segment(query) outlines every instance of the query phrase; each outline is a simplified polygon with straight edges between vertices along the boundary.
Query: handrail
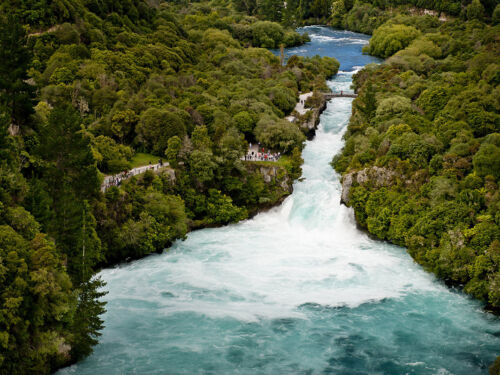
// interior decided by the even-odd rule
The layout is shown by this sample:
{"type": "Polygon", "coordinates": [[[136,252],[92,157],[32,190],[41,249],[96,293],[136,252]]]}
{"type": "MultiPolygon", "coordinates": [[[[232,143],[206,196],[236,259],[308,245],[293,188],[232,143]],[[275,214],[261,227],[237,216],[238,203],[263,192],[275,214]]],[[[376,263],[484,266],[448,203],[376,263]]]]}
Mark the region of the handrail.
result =
{"type": "Polygon", "coordinates": [[[341,97],[356,98],[357,96],[357,94],[353,93],[347,93],[341,92],[343,93],[323,93],[324,97],[328,100],[329,99],[341,97]]]}

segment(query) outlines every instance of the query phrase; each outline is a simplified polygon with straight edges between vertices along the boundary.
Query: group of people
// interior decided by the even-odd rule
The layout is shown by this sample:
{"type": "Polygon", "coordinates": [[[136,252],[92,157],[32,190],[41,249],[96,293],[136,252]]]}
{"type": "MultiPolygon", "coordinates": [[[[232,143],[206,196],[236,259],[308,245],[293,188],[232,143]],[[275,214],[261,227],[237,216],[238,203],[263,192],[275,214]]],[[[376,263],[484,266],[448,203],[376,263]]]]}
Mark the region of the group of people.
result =
{"type": "Polygon", "coordinates": [[[280,152],[273,153],[269,151],[265,152],[263,148],[261,153],[261,151],[257,151],[249,150],[249,152],[244,156],[244,160],[249,161],[278,161],[281,156],[280,152]]]}
{"type": "Polygon", "coordinates": [[[152,165],[150,161],[149,166],[146,166],[135,168],[129,171],[124,171],[118,174],[111,176],[106,176],[103,184],[101,187],[102,192],[106,190],[112,186],[120,186],[122,181],[132,176],[146,172],[148,170],[157,170],[161,168],[165,164],[162,159],[159,159],[158,164],[152,165]]]}

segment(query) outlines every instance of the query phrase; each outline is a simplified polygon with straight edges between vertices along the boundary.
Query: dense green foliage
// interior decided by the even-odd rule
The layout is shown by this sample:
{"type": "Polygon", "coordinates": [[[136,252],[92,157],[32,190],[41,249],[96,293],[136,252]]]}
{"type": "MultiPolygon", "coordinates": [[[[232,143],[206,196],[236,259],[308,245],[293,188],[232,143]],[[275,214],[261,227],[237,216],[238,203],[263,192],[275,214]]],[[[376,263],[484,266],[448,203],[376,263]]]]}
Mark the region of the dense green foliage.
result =
{"type": "MultiPolygon", "coordinates": [[[[314,24],[327,24],[336,27],[370,34],[389,19],[398,15],[414,16],[427,14],[436,16],[440,15],[445,18],[458,17],[464,20],[490,20],[497,23],[500,18],[500,8],[497,0],[467,0],[463,1],[451,0],[412,0],[406,1],[392,0],[292,0],[284,2],[279,0],[232,0],[235,7],[249,15],[256,15],[272,21],[294,26],[314,24]]],[[[426,17],[417,17],[421,19],[426,17]]]]}
{"type": "Polygon", "coordinates": [[[421,34],[415,27],[398,24],[391,24],[389,25],[384,25],[376,29],[370,42],[370,44],[363,51],[370,54],[386,58],[405,48],[415,39],[421,34]]]}
{"type": "Polygon", "coordinates": [[[246,218],[260,208],[274,204],[288,194],[291,181],[300,176],[300,151],[305,137],[298,126],[282,119],[294,109],[299,92],[326,88],[324,79],[338,72],[338,62],[325,58],[297,58],[284,67],[279,58],[261,47],[275,48],[303,43],[307,38],[277,23],[241,15],[225,5],[194,4],[188,7],[166,3],[154,8],[143,0],[123,1],[27,1],[1,2],[0,12],[0,374],[41,374],[89,355],[102,327],[102,282],[92,277],[99,267],[161,251],[195,227],[222,225],[246,218]],[[138,162],[137,153],[156,163],[158,159],[168,160],[171,166],[156,173],[149,171],[101,192],[103,174],[120,173],[138,162]],[[251,142],[288,155],[272,165],[273,177],[265,181],[260,165],[241,161],[251,142]]]}
{"type": "Polygon", "coordinates": [[[376,30],[366,51],[384,57],[392,55],[383,65],[368,66],[354,77],[354,86],[358,93],[342,153],[334,158],[335,169],[344,174],[362,170],[375,171],[367,181],[355,182],[349,191],[349,203],[354,209],[358,222],[376,236],[407,247],[415,260],[451,284],[464,286],[466,292],[487,303],[494,311],[500,309],[500,198],[498,185],[500,177],[500,79],[499,53],[496,41],[500,28],[482,23],[477,20],[440,23],[415,17],[396,16],[376,30]]]}

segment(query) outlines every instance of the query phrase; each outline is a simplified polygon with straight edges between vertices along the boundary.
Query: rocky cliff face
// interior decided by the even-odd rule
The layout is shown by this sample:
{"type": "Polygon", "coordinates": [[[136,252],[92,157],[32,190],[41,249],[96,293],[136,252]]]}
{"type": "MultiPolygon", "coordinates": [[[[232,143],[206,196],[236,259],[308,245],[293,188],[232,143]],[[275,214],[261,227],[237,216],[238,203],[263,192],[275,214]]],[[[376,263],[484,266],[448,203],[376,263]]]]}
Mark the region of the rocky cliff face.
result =
{"type": "Polygon", "coordinates": [[[373,166],[373,167],[366,168],[359,171],[355,171],[345,174],[342,179],[342,186],[341,203],[349,205],[349,192],[353,184],[358,185],[370,185],[378,188],[380,187],[392,185],[398,177],[394,170],[382,167],[373,166]]]}
{"type": "Polygon", "coordinates": [[[392,186],[397,184],[410,192],[418,192],[421,186],[429,181],[429,175],[427,170],[420,170],[408,175],[400,171],[385,167],[372,166],[362,169],[362,170],[345,173],[342,178],[342,187],[341,202],[349,207],[349,197],[351,186],[361,186],[371,189],[369,190],[392,186]]]}
{"type": "Polygon", "coordinates": [[[320,116],[322,112],[326,109],[327,103],[326,98],[325,100],[324,95],[319,105],[309,111],[305,115],[300,118],[300,129],[304,132],[308,139],[314,138],[316,130],[320,120],[320,116]]]}
{"type": "Polygon", "coordinates": [[[264,182],[267,184],[274,184],[285,192],[292,193],[293,189],[292,185],[293,183],[289,177],[284,167],[278,166],[260,166],[258,169],[259,173],[263,176],[264,182]]]}
{"type": "Polygon", "coordinates": [[[289,195],[293,192],[293,181],[290,177],[285,167],[278,165],[266,165],[256,162],[249,162],[245,164],[249,173],[256,174],[263,179],[266,186],[265,190],[259,200],[259,204],[257,206],[250,210],[249,214],[253,215],[261,211],[278,205],[289,195]]]}
{"type": "Polygon", "coordinates": [[[176,177],[175,170],[171,168],[164,168],[157,173],[168,176],[169,180],[172,185],[176,183],[176,177]]]}

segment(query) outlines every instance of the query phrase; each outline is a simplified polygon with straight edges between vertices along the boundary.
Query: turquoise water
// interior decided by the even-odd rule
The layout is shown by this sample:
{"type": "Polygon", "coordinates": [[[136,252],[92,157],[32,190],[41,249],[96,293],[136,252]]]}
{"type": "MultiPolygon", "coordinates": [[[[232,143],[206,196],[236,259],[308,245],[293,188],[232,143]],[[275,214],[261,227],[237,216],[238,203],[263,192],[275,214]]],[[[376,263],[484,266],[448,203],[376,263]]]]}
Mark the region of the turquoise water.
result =
{"type": "MultiPolygon", "coordinates": [[[[59,375],[74,374],[416,374],[486,374],[488,366],[500,352],[500,321],[481,310],[481,305],[460,293],[450,290],[415,264],[403,248],[370,239],[356,228],[351,210],[340,205],[340,179],[329,166],[330,158],[342,148],[342,136],[351,112],[351,99],[343,98],[331,101],[324,113],[315,139],[307,143],[304,153],[303,181],[295,184],[293,194],[279,207],[238,224],[216,229],[207,229],[190,233],[186,242],[179,241],[168,252],[100,272],[109,290],[103,335],[93,355],[78,364],[60,371],[59,375]]],[[[336,90],[349,90],[353,70],[375,59],[361,55],[361,47],[367,40],[366,36],[316,27],[308,27],[313,42],[294,50],[304,54],[322,53],[340,57],[342,71],[328,84],[336,90]]]]}

